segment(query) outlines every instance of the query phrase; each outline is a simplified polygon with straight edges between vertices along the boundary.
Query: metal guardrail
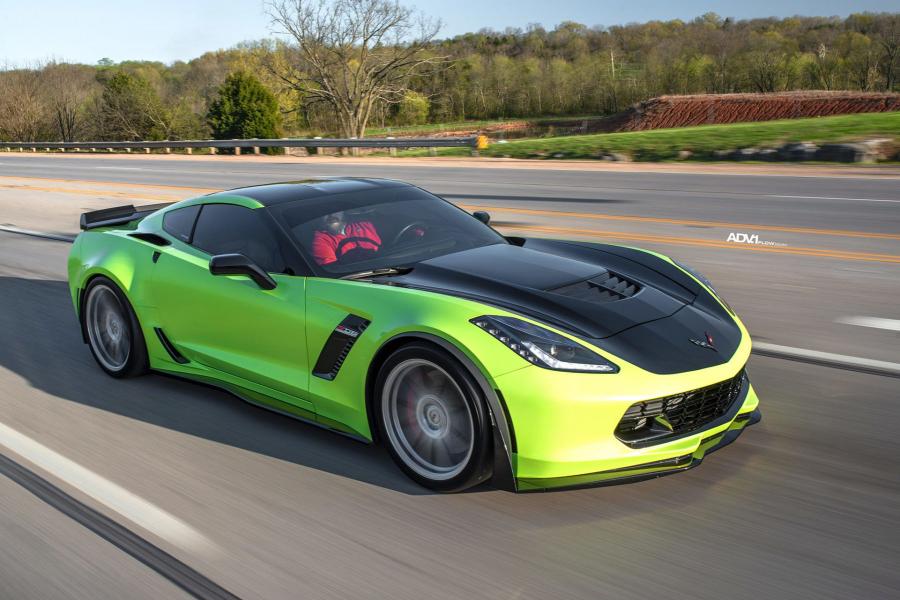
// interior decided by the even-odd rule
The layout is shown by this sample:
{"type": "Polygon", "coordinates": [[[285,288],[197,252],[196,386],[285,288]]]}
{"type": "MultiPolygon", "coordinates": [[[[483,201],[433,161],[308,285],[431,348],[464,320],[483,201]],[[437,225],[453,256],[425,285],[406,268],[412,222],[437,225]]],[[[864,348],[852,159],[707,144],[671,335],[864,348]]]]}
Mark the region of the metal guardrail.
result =
{"type": "Polygon", "coordinates": [[[235,149],[236,153],[240,154],[241,149],[251,149],[258,154],[261,148],[383,148],[391,149],[393,154],[396,149],[452,147],[469,147],[474,152],[484,147],[485,142],[482,136],[474,137],[412,138],[373,138],[351,139],[322,138],[300,139],[281,138],[277,139],[192,140],[130,141],[72,142],[0,142],[0,148],[6,151],[73,150],[105,151],[122,150],[143,150],[162,149],[169,153],[172,149],[186,149],[189,154],[192,149],[209,148],[213,154],[218,149],[235,149]]]}

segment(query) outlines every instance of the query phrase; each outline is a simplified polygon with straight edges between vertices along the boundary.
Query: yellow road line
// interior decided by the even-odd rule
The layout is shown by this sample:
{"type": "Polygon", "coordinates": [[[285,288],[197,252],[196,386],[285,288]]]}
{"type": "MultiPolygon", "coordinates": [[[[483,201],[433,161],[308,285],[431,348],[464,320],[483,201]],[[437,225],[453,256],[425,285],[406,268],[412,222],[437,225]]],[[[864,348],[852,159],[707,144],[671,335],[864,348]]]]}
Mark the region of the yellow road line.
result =
{"type": "Polygon", "coordinates": [[[523,214],[552,217],[572,217],[582,219],[607,220],[614,221],[656,223],[722,228],[736,230],[760,230],[851,237],[900,240],[900,234],[874,233],[845,230],[822,229],[803,227],[721,222],[663,218],[629,215],[608,215],[604,214],[505,207],[465,205],[458,205],[467,210],[491,210],[516,214],[523,214]]]}
{"type": "Polygon", "coordinates": [[[832,250],[804,247],[780,247],[746,244],[739,244],[695,238],[679,237],[610,231],[530,225],[515,225],[506,227],[506,229],[530,231],[591,237],[679,245],[722,248],[737,250],[745,250],[786,254],[875,262],[896,263],[900,264],[900,256],[874,253],[832,250]]]}
{"type": "Polygon", "coordinates": [[[195,192],[199,194],[203,194],[220,191],[216,189],[160,184],[146,184],[122,182],[117,182],[93,180],[52,178],[15,176],[0,176],[0,179],[29,180],[61,183],[94,184],[112,187],[142,188],[159,189],[175,189],[195,192]]]}
{"type": "Polygon", "coordinates": [[[184,198],[185,196],[174,195],[170,194],[149,194],[137,192],[123,192],[107,190],[76,189],[59,187],[39,186],[4,184],[0,183],[0,189],[7,189],[21,191],[37,191],[53,193],[58,193],[109,197],[131,199],[161,200],[164,201],[169,200],[176,201],[184,198]]]}

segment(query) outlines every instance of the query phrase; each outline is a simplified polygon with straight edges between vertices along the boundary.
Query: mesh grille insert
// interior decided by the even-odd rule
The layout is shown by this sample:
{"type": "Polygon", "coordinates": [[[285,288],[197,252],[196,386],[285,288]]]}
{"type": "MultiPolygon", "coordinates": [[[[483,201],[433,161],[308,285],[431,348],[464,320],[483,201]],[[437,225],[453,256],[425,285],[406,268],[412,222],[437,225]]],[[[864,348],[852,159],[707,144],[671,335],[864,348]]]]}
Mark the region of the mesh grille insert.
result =
{"type": "Polygon", "coordinates": [[[739,396],[744,383],[745,373],[743,369],[734,378],[706,387],[654,400],[638,402],[630,406],[617,426],[615,433],[617,438],[628,444],[652,441],[662,442],[671,437],[691,432],[702,428],[727,413],[739,396]]]}

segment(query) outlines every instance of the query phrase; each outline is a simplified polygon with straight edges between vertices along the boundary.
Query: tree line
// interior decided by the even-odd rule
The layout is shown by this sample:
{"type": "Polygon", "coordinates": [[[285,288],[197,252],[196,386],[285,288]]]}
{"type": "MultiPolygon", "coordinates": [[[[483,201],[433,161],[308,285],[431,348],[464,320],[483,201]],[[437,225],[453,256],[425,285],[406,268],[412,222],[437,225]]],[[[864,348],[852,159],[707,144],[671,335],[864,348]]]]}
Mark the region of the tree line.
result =
{"type": "Polygon", "coordinates": [[[802,17],[735,20],[710,13],[687,22],[676,20],[596,28],[568,21],[548,30],[536,24],[525,29],[485,30],[439,40],[437,24],[389,0],[279,0],[267,4],[277,36],[169,64],[145,61],[113,62],[104,58],[96,66],[55,62],[0,70],[0,141],[48,141],[279,137],[283,135],[364,135],[368,128],[478,119],[610,114],[657,95],[805,90],[897,91],[900,87],[900,13],[856,14],[846,17],[802,17]]]}

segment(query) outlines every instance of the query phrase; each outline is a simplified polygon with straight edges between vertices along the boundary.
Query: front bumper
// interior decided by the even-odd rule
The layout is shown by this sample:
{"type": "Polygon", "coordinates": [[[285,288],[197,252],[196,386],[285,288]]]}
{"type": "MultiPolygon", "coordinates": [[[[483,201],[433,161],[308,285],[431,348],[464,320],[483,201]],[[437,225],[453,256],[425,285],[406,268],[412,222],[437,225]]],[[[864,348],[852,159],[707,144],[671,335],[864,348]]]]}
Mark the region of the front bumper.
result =
{"type": "Polygon", "coordinates": [[[694,431],[640,447],[630,447],[614,436],[616,426],[629,406],[636,401],[646,401],[724,381],[733,377],[742,369],[747,357],[741,352],[726,364],[694,372],[671,375],[656,375],[629,369],[613,376],[555,372],[537,367],[526,368],[494,379],[506,404],[511,423],[510,461],[516,490],[523,491],[584,486],[651,478],[687,469],[697,465],[707,453],[729,443],[747,426],[759,421],[758,398],[748,378],[727,414],[694,431]]]}
{"type": "Polygon", "coordinates": [[[733,442],[746,427],[758,423],[761,419],[761,412],[757,407],[754,411],[738,414],[727,428],[701,439],[696,450],[691,453],[649,463],[594,473],[553,478],[533,479],[516,479],[516,490],[520,492],[541,491],[552,489],[568,489],[634,482],[656,478],[693,468],[700,464],[705,456],[733,442]]]}

